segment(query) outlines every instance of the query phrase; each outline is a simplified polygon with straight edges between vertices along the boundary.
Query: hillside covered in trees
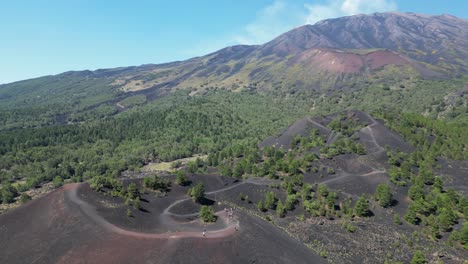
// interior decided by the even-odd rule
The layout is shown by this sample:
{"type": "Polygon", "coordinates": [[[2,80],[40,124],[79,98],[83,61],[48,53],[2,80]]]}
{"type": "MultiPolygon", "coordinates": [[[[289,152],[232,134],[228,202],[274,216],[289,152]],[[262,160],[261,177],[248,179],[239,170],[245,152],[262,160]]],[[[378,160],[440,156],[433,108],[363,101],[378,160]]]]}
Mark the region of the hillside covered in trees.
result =
{"type": "MultiPolygon", "coordinates": [[[[6,264],[18,254],[24,254],[27,261],[36,259],[36,252],[22,251],[36,241],[31,235],[41,230],[44,241],[52,241],[44,251],[48,257],[38,256],[43,263],[69,258],[76,249],[67,234],[71,231],[81,246],[103,240],[112,241],[101,250],[125,257],[144,256],[146,248],[155,248],[163,260],[184,260],[166,242],[176,237],[178,250],[192,251],[206,237],[220,239],[222,243],[210,244],[217,253],[247,262],[264,261],[270,252],[287,248],[284,258],[298,263],[311,259],[336,263],[419,263],[443,261],[461,264],[468,251],[468,133],[468,73],[466,61],[467,21],[449,16],[426,16],[409,13],[386,13],[334,19],[294,29],[263,45],[229,47],[208,55],[180,62],[65,73],[0,85],[0,225],[12,227],[0,230],[5,237],[18,233],[19,239],[0,242],[0,248],[8,248],[9,254],[0,254],[6,264]],[[129,241],[136,251],[128,253],[122,242],[129,241]],[[231,255],[233,248],[249,253],[240,257],[231,255]],[[61,223],[67,221],[79,223],[70,229],[61,223]],[[441,32],[437,37],[421,23],[441,32]],[[372,27],[388,32],[384,42],[382,33],[372,27]],[[146,238],[141,248],[137,238],[146,238]]],[[[83,246],[78,252],[89,259],[96,252],[83,246]]]]}

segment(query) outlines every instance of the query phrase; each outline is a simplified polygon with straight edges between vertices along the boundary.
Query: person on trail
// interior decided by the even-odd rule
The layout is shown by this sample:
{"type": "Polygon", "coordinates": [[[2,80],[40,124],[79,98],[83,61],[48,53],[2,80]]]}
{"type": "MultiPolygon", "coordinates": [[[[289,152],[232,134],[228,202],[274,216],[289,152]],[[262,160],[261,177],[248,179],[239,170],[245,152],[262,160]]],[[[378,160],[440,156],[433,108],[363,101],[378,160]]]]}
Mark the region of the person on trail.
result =
{"type": "Polygon", "coordinates": [[[203,237],[206,237],[206,229],[204,229],[203,233],[203,237]]]}

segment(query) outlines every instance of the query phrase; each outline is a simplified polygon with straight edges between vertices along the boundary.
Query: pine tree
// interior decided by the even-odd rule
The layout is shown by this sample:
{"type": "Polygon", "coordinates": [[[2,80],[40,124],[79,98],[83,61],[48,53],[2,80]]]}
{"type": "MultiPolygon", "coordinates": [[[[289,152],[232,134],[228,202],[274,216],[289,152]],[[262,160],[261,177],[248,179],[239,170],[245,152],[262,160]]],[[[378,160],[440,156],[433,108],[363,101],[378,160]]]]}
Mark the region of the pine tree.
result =
{"type": "Polygon", "coordinates": [[[205,194],[204,185],[201,183],[199,183],[193,187],[190,191],[190,195],[193,199],[193,200],[197,202],[201,202],[203,199],[205,194]]]}
{"type": "Polygon", "coordinates": [[[213,222],[217,219],[216,218],[214,214],[213,208],[210,206],[203,205],[200,210],[199,214],[202,221],[205,222],[213,222]]]}
{"type": "Polygon", "coordinates": [[[420,250],[416,250],[411,261],[411,264],[423,264],[427,263],[426,259],[425,259],[424,255],[420,250]]]}
{"type": "Polygon", "coordinates": [[[276,212],[279,218],[280,216],[280,218],[284,217],[286,211],[285,206],[284,206],[282,201],[280,200],[279,200],[276,207],[276,212]]]}
{"type": "Polygon", "coordinates": [[[411,203],[407,210],[406,214],[404,216],[404,220],[407,221],[407,222],[415,225],[418,224],[420,220],[419,219],[417,215],[416,209],[412,206],[411,206],[412,204],[411,203]]]}
{"type": "Polygon", "coordinates": [[[393,201],[393,195],[392,195],[390,187],[386,184],[384,183],[377,185],[376,191],[374,195],[375,200],[378,201],[378,204],[383,207],[387,207],[391,205],[393,201]]]}
{"type": "Polygon", "coordinates": [[[257,203],[257,207],[260,212],[264,212],[265,211],[265,207],[263,201],[264,200],[261,200],[257,203]]]}
{"type": "Polygon", "coordinates": [[[276,198],[274,193],[272,191],[268,191],[265,196],[265,200],[264,204],[266,208],[271,209],[275,209],[276,198]]]}
{"type": "Polygon", "coordinates": [[[176,174],[176,183],[181,186],[183,186],[187,185],[188,182],[185,171],[181,170],[178,170],[176,174]]]}
{"type": "Polygon", "coordinates": [[[363,195],[361,195],[359,199],[357,201],[355,205],[354,210],[356,215],[362,217],[366,217],[370,215],[369,204],[365,196],[363,195]]]}
{"type": "Polygon", "coordinates": [[[138,196],[134,201],[133,203],[133,207],[138,210],[139,208],[140,210],[140,202],[141,204],[140,199],[138,196]]]}
{"type": "Polygon", "coordinates": [[[401,225],[402,223],[400,217],[396,212],[393,217],[393,222],[398,225],[401,225]]]}

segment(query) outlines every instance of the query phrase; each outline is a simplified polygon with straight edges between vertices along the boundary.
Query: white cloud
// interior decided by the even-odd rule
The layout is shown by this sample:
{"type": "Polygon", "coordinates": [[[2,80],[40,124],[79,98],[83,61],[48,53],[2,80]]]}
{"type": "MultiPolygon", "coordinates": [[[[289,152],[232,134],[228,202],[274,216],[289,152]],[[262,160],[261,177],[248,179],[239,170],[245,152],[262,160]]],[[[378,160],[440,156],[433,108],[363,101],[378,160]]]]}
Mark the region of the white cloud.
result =
{"type": "Polygon", "coordinates": [[[241,44],[260,44],[268,41],[282,33],[286,32],[295,26],[299,26],[303,24],[305,16],[307,15],[306,11],[303,7],[287,3],[285,0],[275,0],[274,2],[260,10],[255,18],[251,23],[247,24],[239,34],[233,36],[234,42],[241,44]]]}
{"type": "Polygon", "coordinates": [[[306,19],[306,24],[312,24],[323,19],[334,18],[342,16],[346,16],[358,14],[367,14],[377,12],[394,11],[397,9],[397,5],[395,1],[391,0],[330,0],[325,4],[309,4],[307,3],[303,5],[308,11],[308,15],[306,19]]]}
{"type": "Polygon", "coordinates": [[[320,4],[313,4],[306,0],[302,3],[298,1],[274,0],[271,4],[261,9],[253,20],[242,28],[239,32],[214,39],[208,39],[200,43],[194,44],[191,49],[185,51],[184,56],[191,57],[209,53],[225,47],[229,45],[244,44],[262,44],[296,27],[306,24],[313,24],[320,20],[363,13],[366,14],[376,12],[394,11],[397,7],[396,3],[392,0],[326,0],[320,4]]]}
{"type": "Polygon", "coordinates": [[[328,0],[323,4],[317,4],[305,3],[301,6],[284,0],[276,0],[261,10],[253,21],[245,26],[241,33],[233,36],[233,42],[240,44],[261,44],[268,41],[281,34],[295,27],[307,24],[313,24],[320,20],[358,14],[367,14],[377,12],[393,11],[398,8],[394,0],[328,0]]]}

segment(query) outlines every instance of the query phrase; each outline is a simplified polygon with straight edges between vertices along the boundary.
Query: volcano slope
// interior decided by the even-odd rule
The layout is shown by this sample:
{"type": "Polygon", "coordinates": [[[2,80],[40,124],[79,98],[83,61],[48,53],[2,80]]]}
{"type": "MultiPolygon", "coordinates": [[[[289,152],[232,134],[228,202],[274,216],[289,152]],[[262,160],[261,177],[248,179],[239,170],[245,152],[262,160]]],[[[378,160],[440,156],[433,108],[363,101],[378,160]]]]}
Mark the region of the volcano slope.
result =
{"type": "Polygon", "coordinates": [[[293,29],[262,45],[238,45],[224,48],[215,52],[183,61],[108,69],[73,71],[7,84],[0,85],[0,112],[5,121],[0,130],[6,130],[55,124],[77,123],[90,120],[98,120],[105,116],[112,116],[168,95],[177,90],[184,90],[192,95],[205,93],[215,88],[237,92],[244,91],[272,95],[307,97],[314,102],[316,108],[327,108],[336,99],[346,99],[341,103],[350,103],[353,107],[368,102],[386,104],[381,95],[391,91],[409,91],[402,100],[417,99],[414,104],[390,100],[393,105],[422,113],[427,109],[421,109],[420,92],[412,93],[426,87],[426,82],[436,86],[427,102],[441,100],[459,87],[451,88],[455,82],[463,82],[461,87],[465,86],[468,72],[468,20],[447,15],[433,16],[419,14],[390,12],[367,15],[357,15],[325,20],[312,25],[306,25],[293,29]],[[378,89],[377,100],[358,100],[366,96],[373,96],[374,89],[378,89]],[[322,106],[320,100],[330,98],[322,106]],[[361,96],[354,96],[356,92],[363,92],[361,96]],[[440,82],[446,80],[442,88],[440,82]]]}
{"type": "MultiPolygon", "coordinates": [[[[440,240],[445,242],[450,241],[450,232],[442,231],[434,237],[427,229],[435,227],[425,219],[420,225],[408,222],[408,214],[418,202],[411,192],[416,189],[408,182],[402,182],[397,179],[403,169],[407,181],[411,176],[411,182],[418,182],[423,177],[432,175],[444,182],[443,191],[434,190],[434,183],[429,179],[427,184],[419,183],[429,209],[434,202],[431,197],[442,197],[450,193],[461,198],[458,208],[463,208],[466,200],[466,161],[456,161],[443,158],[434,159],[430,171],[424,171],[420,164],[408,166],[408,158],[400,159],[396,156],[415,157],[414,153],[421,153],[419,148],[406,142],[401,135],[388,128],[382,120],[378,120],[366,113],[359,111],[347,111],[326,116],[308,117],[298,120],[277,136],[268,138],[258,145],[263,149],[261,171],[277,170],[268,177],[276,177],[284,181],[281,185],[289,195],[278,195],[278,199],[284,201],[291,196],[300,196],[301,204],[281,218],[275,219],[277,225],[287,230],[309,246],[319,252],[326,251],[330,260],[340,263],[382,263],[387,260],[409,262],[414,251],[414,242],[420,247],[432,248],[426,252],[431,261],[442,261],[446,263],[462,263],[465,252],[441,244],[440,240]],[[372,197],[381,183],[387,185],[392,193],[392,201],[388,206],[382,207],[372,197]],[[365,197],[369,204],[369,214],[364,217],[357,217],[354,210],[349,208],[361,197],[365,197]],[[309,198],[304,199],[304,185],[296,185],[302,181],[311,185],[313,191],[309,198]]],[[[434,214],[420,206],[418,214],[419,219],[434,218],[434,214]]],[[[465,222],[463,216],[461,211],[453,228],[460,228],[465,222]]]]}
{"type": "MultiPolygon", "coordinates": [[[[95,191],[87,183],[69,184],[45,196],[0,216],[0,235],[4,239],[0,241],[0,263],[320,263],[328,260],[335,263],[383,263],[387,261],[409,262],[416,250],[422,250],[426,258],[433,262],[462,263],[465,252],[457,241],[450,242],[450,231],[441,228],[437,237],[431,237],[431,222],[415,225],[403,220],[411,206],[418,202],[409,197],[410,181],[416,181],[421,176],[415,173],[404,187],[391,176],[393,168],[390,159],[401,162],[417,149],[379,120],[366,113],[358,111],[348,111],[331,115],[301,118],[277,136],[268,138],[257,146],[229,146],[224,150],[209,154],[201,169],[204,173],[188,173],[189,186],[175,184],[175,175],[163,174],[158,176],[173,182],[166,195],[143,189],[144,178],[153,177],[150,172],[128,172],[119,180],[126,189],[134,182],[141,191],[141,206],[136,210],[122,198],[95,191]],[[217,216],[217,222],[210,224],[201,224],[198,218],[199,205],[187,195],[188,189],[198,183],[203,183],[206,192],[203,204],[212,206],[217,216]],[[390,206],[382,207],[371,197],[379,184],[387,184],[393,195],[390,206]],[[359,197],[365,197],[369,206],[369,212],[359,216],[355,208],[359,197]],[[235,219],[226,218],[225,208],[234,208],[235,219]],[[239,172],[239,164],[244,164],[245,171],[239,172]],[[271,204],[266,203],[271,194],[274,198],[271,204]]],[[[459,199],[453,208],[458,216],[450,228],[458,232],[466,222],[462,210],[466,187],[466,162],[444,159],[437,159],[436,172],[443,180],[443,191],[434,192],[435,183],[423,185],[428,204],[432,193],[445,200],[453,187],[461,192],[455,196],[459,199]]],[[[431,216],[418,211],[417,216],[421,220],[431,216]]],[[[440,217],[437,213],[448,208],[432,211],[432,217],[440,217]]]]}
{"type": "MultiPolygon", "coordinates": [[[[183,193],[183,188],[174,188],[167,197],[157,197],[149,193],[142,195],[143,207],[130,218],[123,213],[119,215],[119,206],[124,206],[123,201],[95,192],[86,184],[68,184],[56,191],[0,216],[1,250],[0,263],[320,263],[324,260],[315,255],[309,249],[280,230],[274,228],[268,223],[240,211],[235,213],[235,219],[227,220],[224,212],[218,213],[218,222],[203,227],[198,220],[194,221],[187,216],[194,212],[186,208],[177,210],[186,214],[180,215],[172,212],[170,207],[181,202],[191,202],[183,193]],[[205,238],[202,233],[204,227],[208,231],[205,238]],[[151,223],[148,219],[156,220],[151,223]]],[[[207,190],[207,195],[220,193],[251,183],[245,182],[231,184],[222,188],[207,190]]],[[[219,185],[219,179],[209,176],[202,180],[214,187],[219,185]]]]}

